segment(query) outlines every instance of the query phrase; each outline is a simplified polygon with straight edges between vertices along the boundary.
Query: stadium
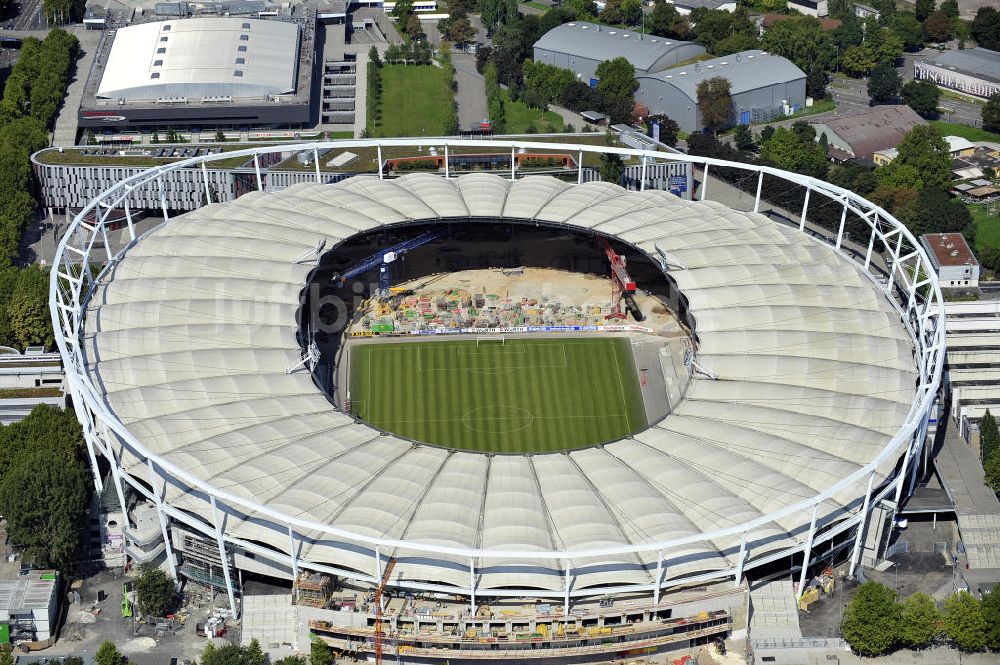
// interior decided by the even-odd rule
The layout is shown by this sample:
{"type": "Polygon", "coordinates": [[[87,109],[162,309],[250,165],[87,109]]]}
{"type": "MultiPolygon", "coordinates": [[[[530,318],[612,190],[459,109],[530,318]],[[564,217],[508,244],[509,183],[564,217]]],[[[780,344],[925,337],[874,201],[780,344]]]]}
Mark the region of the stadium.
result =
{"type": "MultiPolygon", "coordinates": [[[[481,608],[530,601],[547,621],[583,617],[623,598],[650,634],[592,638],[549,623],[544,636],[581,659],[606,657],[641,637],[646,650],[732,631],[741,600],[708,601],[724,589],[745,590],[745,576],[794,568],[802,589],[811,567],[842,555],[854,569],[868,544],[865,527],[877,506],[896,505],[913,487],[941,374],[944,332],[940,290],[924,252],[903,225],[852,192],[793,173],[696,157],[601,146],[440,139],[440,146],[594,152],[691,162],[704,173],[723,167],[747,170],[758,184],[751,212],[712,201],[708,185],[690,202],[639,183],[633,192],[614,184],[538,175],[449,172],[446,149],[443,173],[389,174],[382,169],[330,184],[318,181],[272,192],[260,187],[230,203],[206,205],[139,234],[130,222],[118,244],[102,225],[101,211],[125,207],[136,190],[158,187],[163,171],[210,161],[213,155],[155,168],[109,189],[74,221],[60,246],[51,286],[53,320],[100,489],[110,483],[125,507],[133,494],[155,507],[170,572],[196,580],[195,539],[217,552],[215,576],[237,614],[242,574],[293,581],[312,574],[331,575],[340,589],[379,589],[366,621],[344,623],[345,611],[310,616],[309,631],[365,654],[373,654],[382,630],[381,592],[429,598],[462,609],[453,632],[485,630],[499,615],[481,608]],[[659,355],[682,370],[663,411],[643,419],[643,395],[671,382],[641,381],[637,343],[658,331],[630,318],[577,326],[430,326],[390,335],[363,326],[326,331],[317,300],[351,284],[340,278],[356,259],[430,232],[437,237],[411,254],[406,280],[445,272],[431,257],[488,254],[487,241],[526,249],[507,266],[467,260],[462,269],[510,269],[535,247],[538,264],[590,250],[591,258],[565,272],[604,272],[601,254],[626,256],[642,296],[660,302],[673,322],[659,355]],[[759,213],[765,175],[806,190],[801,220],[781,222],[759,213]],[[810,197],[842,206],[839,224],[824,234],[806,220],[810,197]],[[688,635],[662,627],[669,608],[704,615],[688,635]],[[400,413],[461,422],[460,426],[399,430],[400,413]],[[571,425],[579,415],[625,418],[609,427],[571,425]],[[364,371],[345,368],[345,348],[364,371]],[[438,405],[459,403],[461,410],[437,413],[438,405]]],[[[412,639],[404,648],[414,663],[454,648],[451,661],[511,655],[493,639],[430,645],[412,639]]],[[[299,150],[421,145],[426,139],[390,139],[295,146],[299,150]]],[[[397,615],[389,626],[401,655],[406,634],[397,615]]],[[[597,282],[608,306],[607,280],[597,282]]]]}

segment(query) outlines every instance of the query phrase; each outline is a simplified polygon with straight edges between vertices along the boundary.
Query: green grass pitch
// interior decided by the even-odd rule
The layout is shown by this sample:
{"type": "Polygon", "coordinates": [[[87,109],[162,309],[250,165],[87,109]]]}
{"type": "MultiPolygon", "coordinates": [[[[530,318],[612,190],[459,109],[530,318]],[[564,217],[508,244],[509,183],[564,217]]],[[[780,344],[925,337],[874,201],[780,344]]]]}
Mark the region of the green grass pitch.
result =
{"type": "Polygon", "coordinates": [[[537,453],[584,447],[622,437],[646,425],[644,408],[628,340],[615,338],[513,339],[477,343],[473,337],[446,341],[359,344],[350,351],[351,412],[378,428],[427,443],[467,450],[503,453],[537,453]]]}

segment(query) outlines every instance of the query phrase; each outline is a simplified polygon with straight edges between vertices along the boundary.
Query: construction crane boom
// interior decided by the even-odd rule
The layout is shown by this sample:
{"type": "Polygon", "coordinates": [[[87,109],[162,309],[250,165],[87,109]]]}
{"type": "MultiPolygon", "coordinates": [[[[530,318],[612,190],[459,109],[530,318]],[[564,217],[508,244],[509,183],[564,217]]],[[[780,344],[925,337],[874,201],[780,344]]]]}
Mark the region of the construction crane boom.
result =
{"type": "Polygon", "coordinates": [[[382,634],[383,636],[382,615],[383,611],[382,606],[382,599],[383,593],[396,563],[395,558],[390,558],[387,563],[375,592],[374,601],[376,607],[375,620],[375,657],[376,665],[382,665],[383,655],[382,634]]]}
{"type": "Polygon", "coordinates": [[[617,253],[605,239],[603,245],[606,255],[609,260],[611,267],[612,295],[612,312],[605,317],[608,319],[625,319],[627,315],[622,306],[623,298],[630,304],[629,309],[636,313],[639,309],[634,306],[632,295],[636,290],[636,284],[630,276],[627,270],[625,257],[617,253]]]}
{"type": "Polygon", "coordinates": [[[342,285],[347,280],[379,267],[379,290],[382,297],[388,297],[390,286],[390,275],[388,266],[406,252],[428,243],[444,234],[443,230],[438,229],[428,231],[411,239],[407,240],[375,253],[349,268],[333,278],[342,285]]]}

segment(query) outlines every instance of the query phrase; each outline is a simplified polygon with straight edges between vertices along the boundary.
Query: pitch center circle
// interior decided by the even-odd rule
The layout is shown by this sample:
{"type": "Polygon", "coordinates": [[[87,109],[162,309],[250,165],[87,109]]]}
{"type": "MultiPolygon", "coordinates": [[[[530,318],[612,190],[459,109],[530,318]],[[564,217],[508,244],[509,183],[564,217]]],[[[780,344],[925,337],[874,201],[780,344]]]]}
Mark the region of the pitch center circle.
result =
{"type": "Polygon", "coordinates": [[[472,409],[463,414],[462,419],[463,425],[471,430],[482,433],[501,434],[519,431],[531,426],[535,419],[534,414],[520,407],[495,404],[472,409]]]}

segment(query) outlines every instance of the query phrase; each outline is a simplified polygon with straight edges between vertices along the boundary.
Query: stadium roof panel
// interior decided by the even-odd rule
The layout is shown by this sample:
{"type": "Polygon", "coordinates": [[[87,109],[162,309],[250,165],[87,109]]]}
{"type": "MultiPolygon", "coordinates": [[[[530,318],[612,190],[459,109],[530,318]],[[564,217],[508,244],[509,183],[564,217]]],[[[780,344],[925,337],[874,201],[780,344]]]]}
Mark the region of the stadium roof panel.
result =
{"type": "MultiPolygon", "coordinates": [[[[231,203],[209,205],[171,220],[141,238],[117,265],[113,278],[98,286],[87,315],[85,345],[88,369],[116,416],[150,449],[212,484],[288,514],[360,535],[397,538],[411,545],[534,552],[630,545],[691,537],[744,523],[821,491],[874,458],[907,418],[916,374],[905,331],[893,306],[849,259],[789,227],[715,203],[684,201],[662,191],[631,192],[604,182],[570,186],[542,175],[511,181],[485,173],[446,179],[423,173],[393,180],[357,176],[333,185],[302,183],[279,192],[248,194],[231,203]],[[695,374],[685,400],[661,422],[629,439],[566,454],[504,456],[448,451],[386,435],[333,409],[305,371],[284,374],[301,356],[296,340],[299,292],[313,266],[294,261],[326,237],[329,248],[367,229],[469,214],[487,219],[539,219],[618,236],[651,256],[659,246],[688,266],[671,272],[690,304],[703,352],[700,359],[722,378],[718,382],[695,374]]],[[[653,582],[656,552],[639,552],[574,559],[574,588],[653,582]]],[[[559,562],[539,556],[510,564],[484,557],[477,569],[480,588],[531,587],[559,592],[565,584],[559,562]]],[[[739,536],[689,543],[666,554],[667,578],[732,567],[739,536]]],[[[381,555],[394,557],[405,578],[467,585],[468,561],[453,553],[416,553],[405,546],[381,555]]],[[[302,558],[370,573],[372,558],[362,547],[315,532],[303,532],[302,558]]],[[[753,557],[803,541],[808,515],[791,514],[752,531],[753,557]]],[[[281,549],[289,536],[253,512],[228,516],[227,532],[281,549]]],[[[859,483],[820,505],[820,524],[848,515],[865,489],[859,483]]],[[[211,509],[201,494],[168,482],[168,501],[210,519],[211,509]]],[[[146,466],[127,455],[122,462],[130,473],[145,479],[146,466]]],[[[894,458],[880,472],[891,473],[894,458]]]]}
{"type": "Polygon", "coordinates": [[[132,101],[143,100],[197,98],[252,98],[295,93],[299,55],[299,27],[296,23],[246,18],[213,17],[170,20],[126,26],[117,30],[97,92],[98,98],[132,101]]]}

